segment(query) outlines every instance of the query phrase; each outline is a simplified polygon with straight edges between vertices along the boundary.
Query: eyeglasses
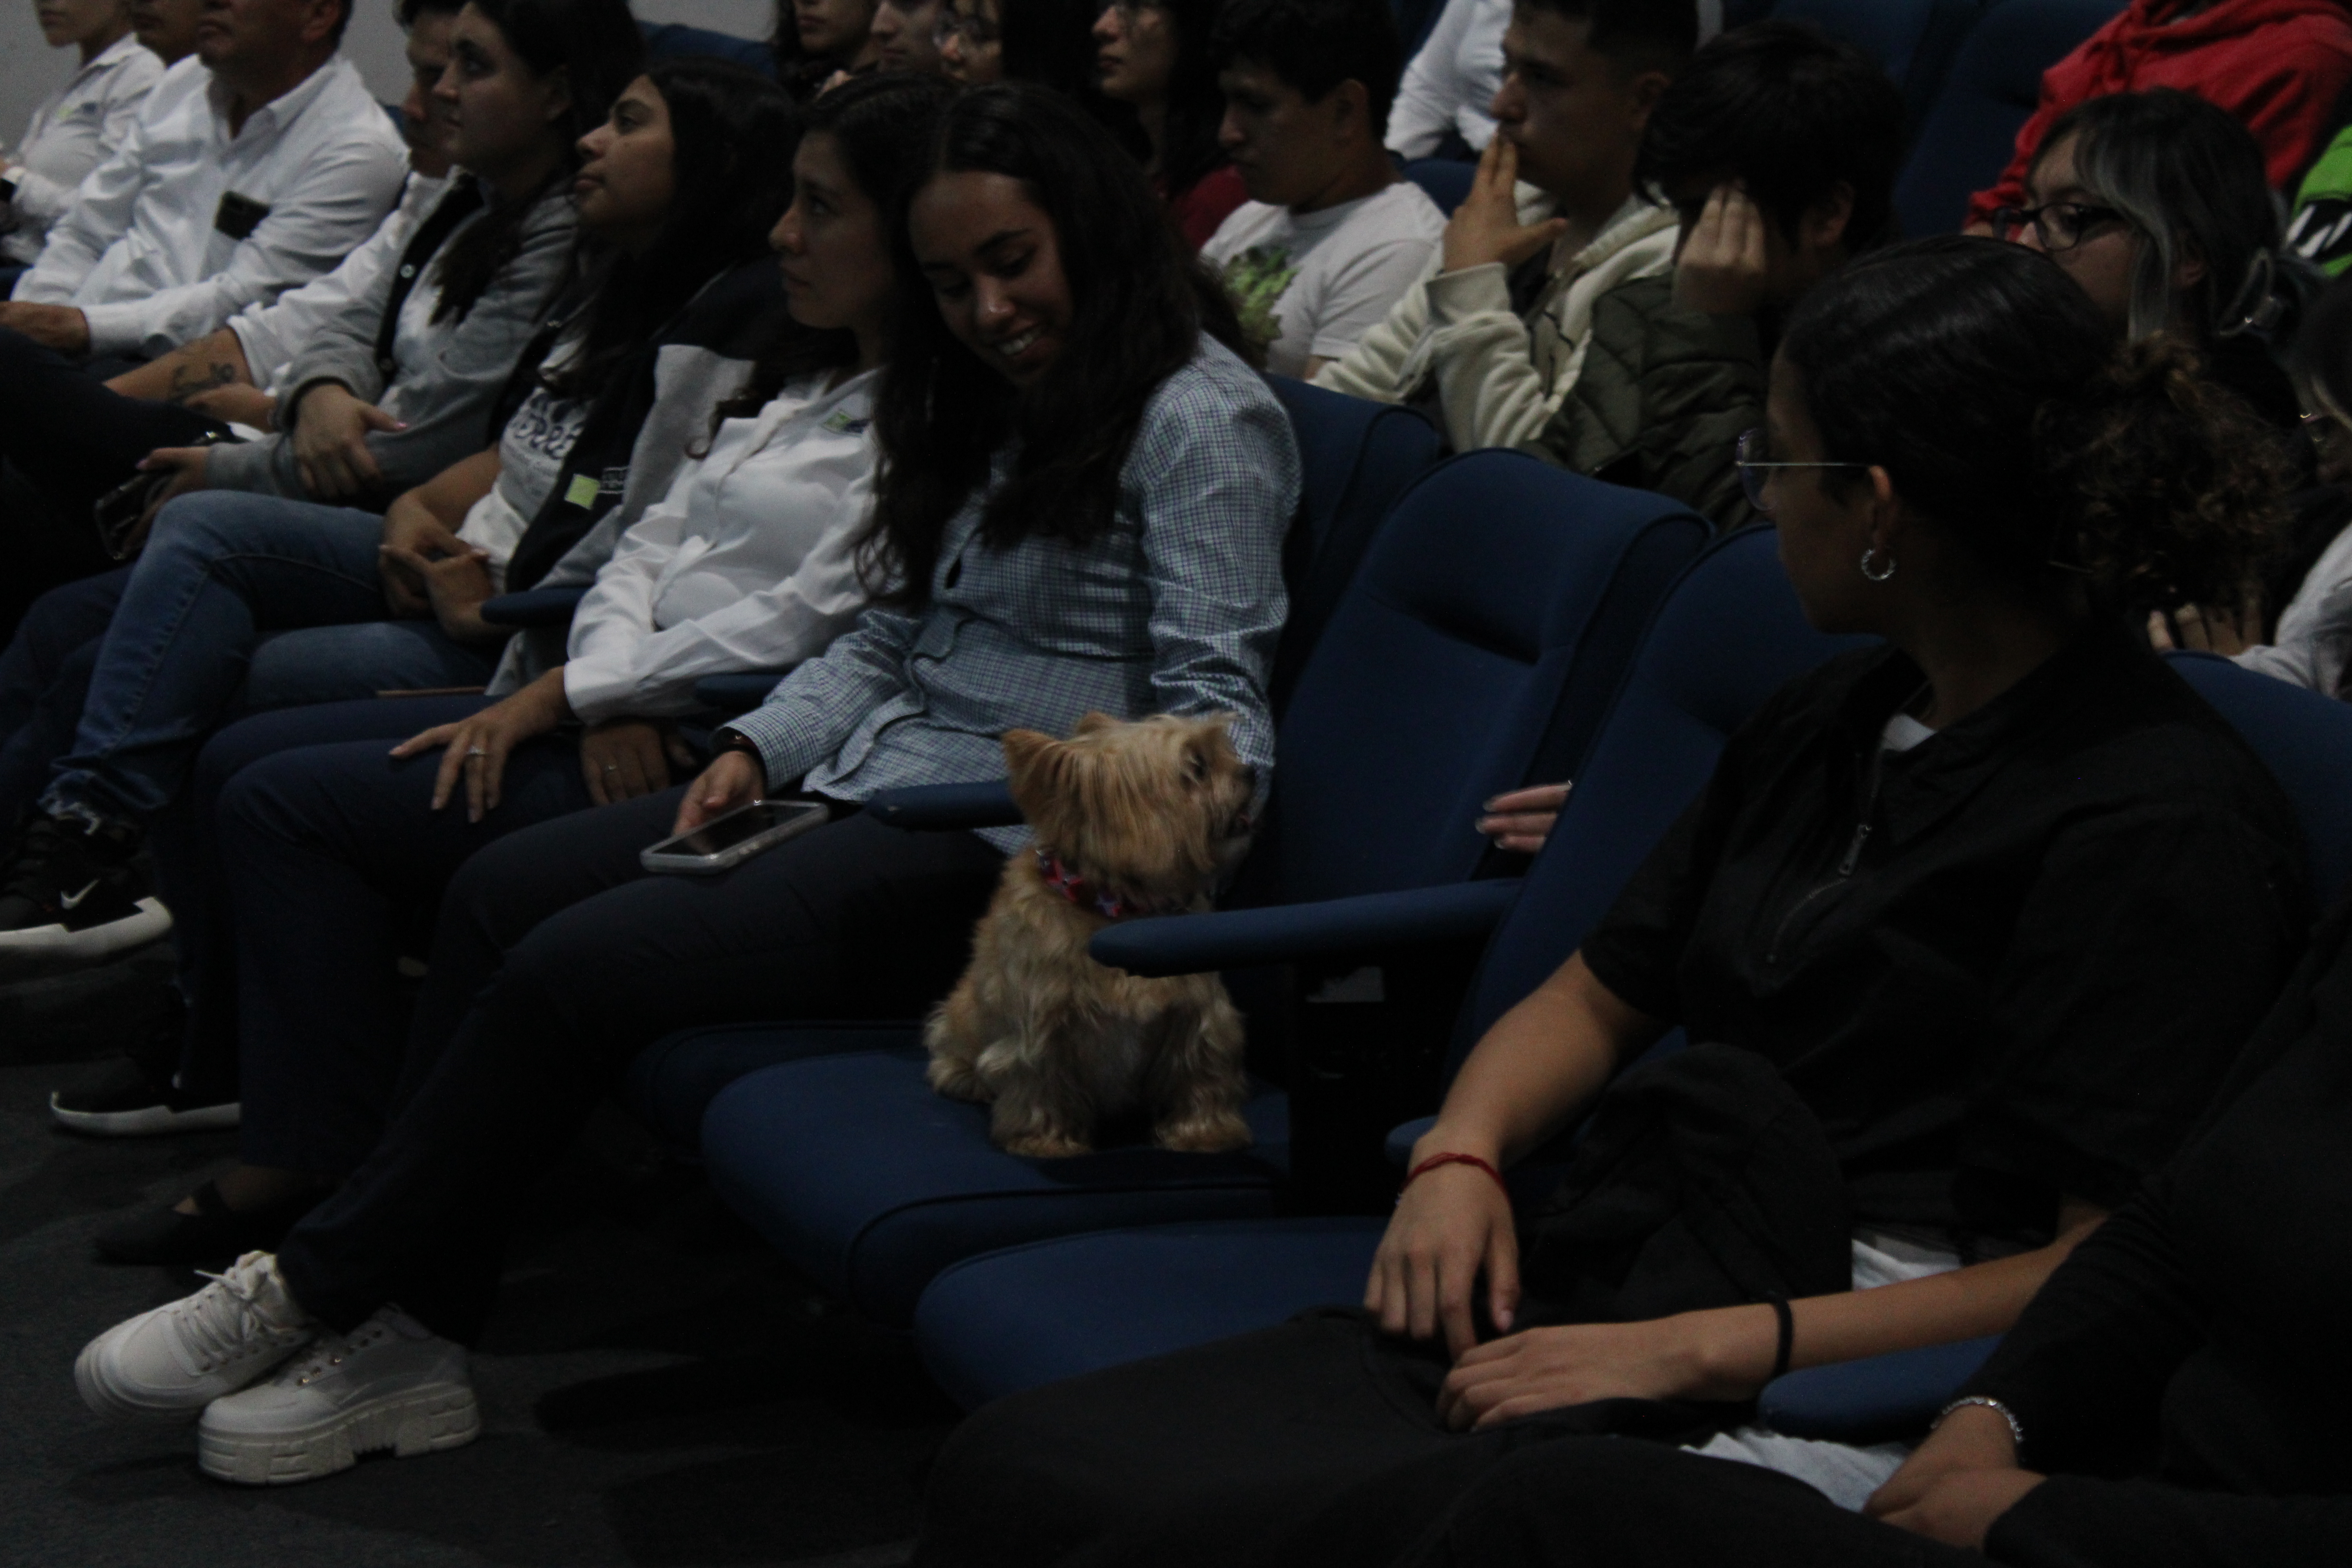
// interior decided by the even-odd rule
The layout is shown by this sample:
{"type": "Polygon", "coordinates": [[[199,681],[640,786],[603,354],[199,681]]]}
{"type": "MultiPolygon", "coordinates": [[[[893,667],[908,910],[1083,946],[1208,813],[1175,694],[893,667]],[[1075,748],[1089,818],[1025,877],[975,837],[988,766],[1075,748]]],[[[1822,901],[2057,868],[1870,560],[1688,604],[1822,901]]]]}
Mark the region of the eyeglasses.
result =
{"type": "Polygon", "coordinates": [[[999,25],[978,14],[961,16],[944,11],[935,24],[932,33],[932,42],[934,49],[944,49],[950,40],[961,38],[966,47],[977,49],[988,47],[999,42],[1002,35],[999,25]]]}
{"type": "Polygon", "coordinates": [[[2091,230],[2107,223],[2128,222],[2120,211],[2110,207],[2077,203],[2055,203],[2034,208],[2001,207],[1993,216],[1995,226],[2002,235],[2014,242],[2028,224],[2035,229],[2042,249],[2052,254],[2065,251],[2082,243],[2091,230]]]}
{"type": "Polygon", "coordinates": [[[1738,437],[1735,451],[1735,465],[1739,473],[1743,492],[1750,506],[1760,514],[1769,517],[1775,511],[1765,492],[1772,471],[1797,468],[1866,470],[1868,464],[1847,462],[1791,462],[1770,460],[1766,457],[1765,432],[1754,428],[1738,437]]]}

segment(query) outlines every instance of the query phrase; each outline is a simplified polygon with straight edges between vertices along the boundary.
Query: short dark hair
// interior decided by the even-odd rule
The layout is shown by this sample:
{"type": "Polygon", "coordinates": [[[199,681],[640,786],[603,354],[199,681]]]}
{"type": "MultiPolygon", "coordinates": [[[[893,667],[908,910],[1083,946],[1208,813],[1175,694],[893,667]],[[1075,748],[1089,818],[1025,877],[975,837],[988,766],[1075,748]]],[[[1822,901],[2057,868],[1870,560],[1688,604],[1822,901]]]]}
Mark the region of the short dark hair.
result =
{"type": "Polygon", "coordinates": [[[1233,0],[1218,16],[1212,36],[1211,55],[1220,72],[1238,63],[1261,64],[1310,101],[1319,101],[1347,80],[1358,81],[1366,90],[1369,119],[1375,135],[1383,134],[1404,65],[1404,51],[1388,0],[1233,0]]]}
{"type": "Polygon", "coordinates": [[[1803,215],[1843,183],[1853,194],[1845,242],[1849,251],[1863,252],[1895,238],[1891,191],[1904,152],[1906,104],[1900,92],[1880,66],[1857,48],[1805,24],[1767,19],[1725,33],[1696,52],[1688,68],[1663,95],[1649,121],[1635,164],[1636,187],[1659,192],[1696,179],[1736,179],[1792,239],[1803,215]]]}
{"type": "Polygon", "coordinates": [[[1696,0],[1514,0],[1517,6],[1589,24],[1586,47],[1621,65],[1680,73],[1698,47],[1699,30],[1696,0]]]}
{"type": "MultiPolygon", "coordinates": [[[[398,0],[395,14],[398,24],[404,31],[411,30],[425,15],[439,15],[455,16],[463,9],[467,0],[398,0]]],[[[347,18],[351,9],[351,0],[346,0],[345,10],[347,18]]]]}

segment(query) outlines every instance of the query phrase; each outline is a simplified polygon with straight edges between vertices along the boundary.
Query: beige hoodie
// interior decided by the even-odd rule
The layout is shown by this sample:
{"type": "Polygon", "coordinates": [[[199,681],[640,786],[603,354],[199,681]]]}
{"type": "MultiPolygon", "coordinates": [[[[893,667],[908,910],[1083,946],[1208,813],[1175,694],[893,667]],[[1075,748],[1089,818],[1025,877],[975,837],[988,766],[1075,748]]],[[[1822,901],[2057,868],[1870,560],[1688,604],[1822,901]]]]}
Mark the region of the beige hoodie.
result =
{"type": "MultiPolygon", "coordinates": [[[[1573,346],[1553,384],[1546,386],[1533,359],[1528,327],[1511,309],[1507,269],[1500,262],[1443,273],[1442,249],[1423,282],[1405,292],[1385,320],[1313,379],[1319,387],[1382,402],[1400,403],[1415,396],[1433,375],[1449,443],[1456,452],[1517,445],[1538,435],[1575,383],[1591,328],[1594,300],[1622,282],[1670,272],[1676,238],[1675,211],[1635,197],[1613,215],[1599,235],[1554,275],[1546,307],[1564,342],[1573,346]]],[[[1545,193],[1522,182],[1515,190],[1521,223],[1532,225],[1550,216],[1552,201],[1545,193]]]]}

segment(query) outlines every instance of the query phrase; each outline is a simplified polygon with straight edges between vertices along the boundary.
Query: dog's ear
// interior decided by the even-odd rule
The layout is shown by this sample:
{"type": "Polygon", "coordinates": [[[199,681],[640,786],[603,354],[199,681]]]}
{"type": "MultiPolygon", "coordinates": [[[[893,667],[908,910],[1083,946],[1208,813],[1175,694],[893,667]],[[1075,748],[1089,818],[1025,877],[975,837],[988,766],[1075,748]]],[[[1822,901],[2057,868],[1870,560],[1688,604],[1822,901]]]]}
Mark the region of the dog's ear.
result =
{"type": "Polygon", "coordinates": [[[1040,811],[1054,791],[1055,754],[1060,743],[1049,735],[1034,730],[1018,729],[1004,732],[1000,741],[1008,766],[1008,786],[1016,805],[1033,826],[1036,824],[1040,811]]]}
{"type": "Polygon", "coordinates": [[[1088,735],[1106,729],[1116,727],[1121,721],[1099,711],[1090,711],[1080,718],[1073,728],[1072,734],[1073,738],[1088,735]]]}

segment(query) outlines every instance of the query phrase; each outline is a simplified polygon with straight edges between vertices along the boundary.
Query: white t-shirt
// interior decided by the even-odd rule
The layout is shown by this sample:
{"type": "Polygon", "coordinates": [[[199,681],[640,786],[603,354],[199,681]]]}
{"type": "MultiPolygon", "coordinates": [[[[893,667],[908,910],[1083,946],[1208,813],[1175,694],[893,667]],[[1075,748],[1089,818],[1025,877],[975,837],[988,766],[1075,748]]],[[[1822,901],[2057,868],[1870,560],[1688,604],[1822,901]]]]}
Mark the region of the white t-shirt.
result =
{"type": "Polygon", "coordinates": [[[1279,374],[1303,377],[1309,359],[1337,360],[1384,319],[1396,301],[1427,272],[1444,229],[1445,217],[1417,184],[1402,179],[1371,195],[1300,216],[1289,208],[1250,201],[1234,211],[1202,248],[1202,257],[1221,271],[1247,331],[1270,339],[1266,368],[1279,374]]]}

